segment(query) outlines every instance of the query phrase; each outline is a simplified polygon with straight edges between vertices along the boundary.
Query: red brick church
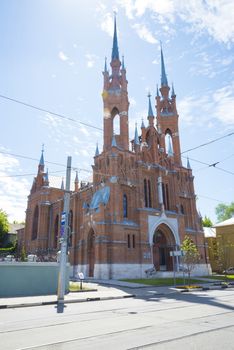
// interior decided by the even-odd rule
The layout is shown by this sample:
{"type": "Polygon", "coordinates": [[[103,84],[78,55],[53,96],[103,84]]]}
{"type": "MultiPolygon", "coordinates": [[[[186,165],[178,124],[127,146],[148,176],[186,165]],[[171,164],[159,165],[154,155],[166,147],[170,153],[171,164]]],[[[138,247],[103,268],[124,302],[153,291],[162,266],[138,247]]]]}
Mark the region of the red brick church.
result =
{"type": "MultiPolygon", "coordinates": [[[[155,102],[156,111],[152,107],[150,94],[148,98],[148,109],[147,124],[142,121],[140,134],[136,126],[134,138],[130,143],[128,116],[129,107],[128,86],[124,61],[120,60],[115,20],[112,53],[109,72],[106,61],[103,73],[103,125],[104,131],[103,148],[100,153],[97,145],[93,167],[93,182],[85,185],[80,184],[76,176],[74,190],[71,194],[69,219],[71,236],[69,244],[70,254],[70,262],[73,267],[73,273],[82,272],[88,277],[105,279],[129,277],[145,277],[145,271],[153,267],[158,271],[173,271],[173,262],[169,252],[179,250],[185,235],[189,236],[198,247],[201,258],[196,267],[196,274],[207,274],[207,265],[205,261],[204,239],[200,217],[197,213],[192,171],[188,160],[186,168],[182,165],[178,122],[179,118],[177,111],[175,90],[169,88],[165,67],[163,53],[161,48],[161,86],[157,91],[155,102]],[[119,134],[115,133],[114,126],[119,122],[119,134]]],[[[34,180],[28,200],[25,233],[23,243],[28,253],[52,252],[59,250],[60,223],[63,204],[64,188],[54,188],[49,186],[49,176],[44,167],[44,156],[42,152],[37,175],[34,180]]],[[[180,257],[175,262],[178,269],[180,257]]]]}

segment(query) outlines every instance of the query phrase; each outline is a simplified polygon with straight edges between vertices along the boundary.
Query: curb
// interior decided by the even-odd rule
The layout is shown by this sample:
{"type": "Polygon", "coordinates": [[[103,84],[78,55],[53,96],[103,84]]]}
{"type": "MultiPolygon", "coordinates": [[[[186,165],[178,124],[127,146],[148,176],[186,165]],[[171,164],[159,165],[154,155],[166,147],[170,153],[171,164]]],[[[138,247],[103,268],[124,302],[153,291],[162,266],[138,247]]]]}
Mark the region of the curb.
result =
{"type": "MultiPolygon", "coordinates": [[[[97,301],[103,301],[119,299],[125,298],[134,298],[137,296],[133,294],[131,294],[127,295],[114,297],[97,297],[82,299],[64,300],[63,304],[79,303],[97,301]]],[[[17,308],[28,307],[41,306],[54,305],[58,305],[58,301],[47,301],[47,302],[27,303],[18,304],[10,305],[0,305],[0,309],[8,309],[17,308]]]]}

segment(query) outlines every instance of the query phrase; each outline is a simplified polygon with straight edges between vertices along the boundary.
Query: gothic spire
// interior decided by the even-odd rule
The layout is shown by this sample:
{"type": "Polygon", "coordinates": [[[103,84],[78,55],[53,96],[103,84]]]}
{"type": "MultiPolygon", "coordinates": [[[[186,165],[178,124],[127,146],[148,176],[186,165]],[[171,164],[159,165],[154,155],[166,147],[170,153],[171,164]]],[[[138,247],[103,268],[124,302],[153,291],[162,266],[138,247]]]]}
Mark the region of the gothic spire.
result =
{"type": "Polygon", "coordinates": [[[187,169],[191,169],[189,158],[187,156],[187,169]]]}
{"type": "Polygon", "coordinates": [[[142,118],[141,128],[145,128],[144,119],[142,118]]]}
{"type": "Polygon", "coordinates": [[[148,116],[154,116],[151,103],[151,99],[149,98],[151,98],[151,94],[149,92],[148,95],[149,100],[148,105],[148,116]]]}
{"type": "Polygon", "coordinates": [[[172,82],[172,88],[171,97],[175,97],[176,95],[174,89],[174,84],[172,82]]]}
{"type": "Polygon", "coordinates": [[[42,146],[41,155],[38,167],[38,171],[43,173],[44,171],[44,164],[45,166],[44,157],[44,143],[42,146]]]}
{"type": "Polygon", "coordinates": [[[116,14],[115,12],[114,23],[114,34],[113,39],[112,56],[112,60],[118,59],[119,61],[119,57],[118,42],[117,36],[116,21],[116,14]]]}
{"type": "Polygon", "coordinates": [[[96,145],[95,157],[99,155],[99,153],[98,142],[96,145]]]}
{"type": "Polygon", "coordinates": [[[158,85],[157,83],[156,96],[159,97],[159,92],[158,85]]]}
{"type": "Polygon", "coordinates": [[[74,181],[75,191],[76,193],[78,190],[79,184],[78,175],[78,171],[76,171],[76,176],[74,181]]]}
{"type": "Polygon", "coordinates": [[[136,145],[140,145],[138,133],[137,126],[137,122],[135,125],[135,129],[134,144],[136,145]]]}
{"type": "Polygon", "coordinates": [[[166,73],[165,67],[163,54],[162,45],[161,46],[161,86],[168,86],[168,83],[166,73]]]}

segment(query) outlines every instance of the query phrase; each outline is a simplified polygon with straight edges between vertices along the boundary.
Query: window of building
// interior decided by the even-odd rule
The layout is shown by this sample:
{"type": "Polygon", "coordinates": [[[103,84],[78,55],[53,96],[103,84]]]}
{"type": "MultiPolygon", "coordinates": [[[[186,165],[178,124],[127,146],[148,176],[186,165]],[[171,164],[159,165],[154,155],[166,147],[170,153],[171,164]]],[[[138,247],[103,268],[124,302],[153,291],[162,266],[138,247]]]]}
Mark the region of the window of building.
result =
{"type": "Polygon", "coordinates": [[[128,248],[131,248],[130,233],[129,235],[128,233],[127,238],[127,242],[128,248]]]}
{"type": "Polygon", "coordinates": [[[171,152],[173,153],[173,145],[172,134],[170,129],[167,129],[165,135],[165,144],[166,152],[167,154],[171,152]]]}
{"type": "Polygon", "coordinates": [[[33,219],[32,228],[32,240],[33,240],[37,239],[38,231],[38,227],[39,213],[39,209],[37,205],[34,211],[33,219]]]}
{"type": "Polygon", "coordinates": [[[169,195],[168,184],[166,184],[162,183],[162,187],[163,199],[164,206],[166,210],[169,210],[169,195]]]}
{"type": "Polygon", "coordinates": [[[125,193],[123,196],[123,217],[126,218],[128,217],[128,203],[127,196],[125,193]]]}
{"type": "Polygon", "coordinates": [[[133,234],[132,237],[132,247],[135,248],[135,234],[133,234]]]}
{"type": "Polygon", "coordinates": [[[151,192],[151,183],[149,179],[148,182],[148,205],[151,209],[152,205],[151,192]]]}
{"type": "Polygon", "coordinates": [[[148,207],[148,194],[147,185],[147,181],[148,180],[144,179],[144,197],[145,207],[148,207]]]}

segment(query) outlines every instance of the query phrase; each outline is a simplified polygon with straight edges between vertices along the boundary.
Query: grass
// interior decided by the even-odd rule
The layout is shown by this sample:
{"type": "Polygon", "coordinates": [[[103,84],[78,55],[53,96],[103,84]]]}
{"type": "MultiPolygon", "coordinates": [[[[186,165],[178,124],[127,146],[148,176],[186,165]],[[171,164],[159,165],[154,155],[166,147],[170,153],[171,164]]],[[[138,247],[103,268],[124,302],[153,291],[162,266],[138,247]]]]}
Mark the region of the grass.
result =
{"type": "Polygon", "coordinates": [[[202,276],[202,277],[211,279],[216,280],[227,281],[225,280],[230,281],[234,281],[234,275],[227,275],[225,278],[225,275],[213,275],[211,276],[202,276]]]}
{"type": "MultiPolygon", "coordinates": [[[[136,283],[154,286],[169,286],[174,285],[174,278],[154,278],[150,279],[122,279],[122,281],[124,281],[132,283],[136,283]]],[[[184,279],[182,278],[176,278],[176,285],[184,285],[184,279]]],[[[205,282],[197,279],[191,279],[190,282],[190,284],[196,283],[203,283],[205,282]]],[[[189,280],[185,279],[185,283],[186,282],[189,280]]]]}
{"type": "Polygon", "coordinates": [[[74,282],[70,281],[69,284],[69,291],[72,292],[78,292],[82,290],[88,291],[89,290],[91,290],[89,288],[85,287],[84,283],[83,285],[82,283],[82,289],[80,287],[80,282],[74,282]]]}

